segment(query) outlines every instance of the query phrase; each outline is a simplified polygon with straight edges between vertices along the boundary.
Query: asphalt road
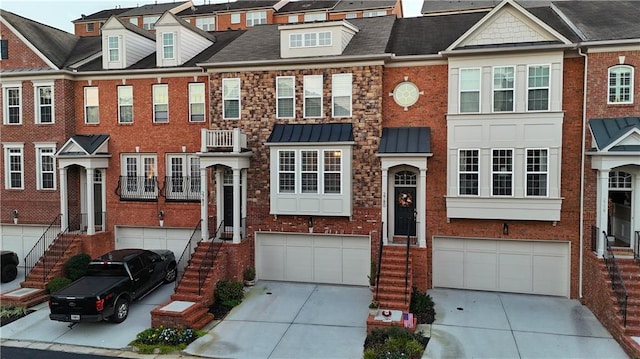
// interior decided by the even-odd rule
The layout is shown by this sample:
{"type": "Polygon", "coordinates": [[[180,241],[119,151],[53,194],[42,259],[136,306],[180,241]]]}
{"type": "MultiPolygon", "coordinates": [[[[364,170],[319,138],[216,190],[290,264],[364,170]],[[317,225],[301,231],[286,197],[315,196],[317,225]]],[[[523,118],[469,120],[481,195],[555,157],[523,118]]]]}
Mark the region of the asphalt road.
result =
{"type": "Polygon", "coordinates": [[[112,357],[89,354],[81,354],[58,351],[40,350],[24,348],[3,346],[0,349],[0,358],[3,359],[108,359],[112,357]]]}

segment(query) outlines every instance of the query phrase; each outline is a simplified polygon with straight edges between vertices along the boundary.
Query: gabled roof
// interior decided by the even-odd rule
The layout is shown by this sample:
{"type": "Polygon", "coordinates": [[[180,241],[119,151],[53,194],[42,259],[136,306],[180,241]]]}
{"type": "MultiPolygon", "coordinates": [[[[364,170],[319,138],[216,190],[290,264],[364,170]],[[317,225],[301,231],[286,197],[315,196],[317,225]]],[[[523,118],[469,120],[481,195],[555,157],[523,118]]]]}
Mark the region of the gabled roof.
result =
{"type": "MultiPolygon", "coordinates": [[[[156,40],[155,34],[149,31],[132,24],[128,21],[124,20],[119,17],[113,16],[112,18],[116,21],[120,23],[124,28],[137,34],[152,40],[155,42],[156,40]]],[[[108,21],[107,22],[111,21],[111,17],[108,21]]]]}
{"type": "Polygon", "coordinates": [[[589,125],[599,151],[640,151],[640,117],[622,117],[620,118],[601,118],[589,120],[589,125]],[[629,139],[631,141],[624,141],[629,139]]]}
{"type": "Polygon", "coordinates": [[[102,134],[95,134],[93,135],[73,135],[58,151],[56,155],[59,156],[89,156],[99,154],[97,151],[108,141],[110,135],[102,134]]]}
{"type": "Polygon", "coordinates": [[[244,0],[240,1],[209,4],[193,6],[178,13],[177,16],[203,15],[204,14],[214,14],[220,12],[236,11],[241,10],[264,9],[274,8],[272,7],[280,1],[260,0],[244,0]]]}
{"type": "Polygon", "coordinates": [[[309,143],[332,142],[354,142],[352,123],[332,123],[328,124],[275,124],[273,129],[266,143],[309,143]]]}
{"type": "Polygon", "coordinates": [[[157,4],[148,4],[133,8],[125,12],[120,14],[120,16],[127,17],[131,16],[152,15],[159,15],[167,11],[171,10],[180,6],[188,2],[186,1],[182,1],[180,2],[176,2],[157,4]]]}
{"type": "Polygon", "coordinates": [[[395,128],[383,128],[380,144],[378,149],[378,153],[384,153],[388,154],[393,153],[430,153],[430,127],[397,127],[395,128]]]}
{"type": "MultiPolygon", "coordinates": [[[[279,24],[258,25],[253,27],[211,58],[206,62],[219,64],[223,63],[269,61],[281,60],[279,24]]],[[[347,21],[359,29],[340,56],[354,56],[377,55],[385,54],[388,39],[389,39],[395,18],[395,14],[381,17],[352,19],[347,21]]],[[[314,57],[306,57],[303,61],[308,61],[314,57]]]]}
{"type": "Polygon", "coordinates": [[[285,13],[316,11],[320,11],[325,10],[325,11],[332,10],[337,4],[338,0],[303,0],[299,1],[293,1],[288,3],[279,10],[278,9],[278,14],[285,13]]]}
{"type": "Polygon", "coordinates": [[[374,9],[378,9],[393,8],[398,1],[396,0],[345,0],[341,0],[332,10],[336,12],[341,11],[352,11],[374,9]]]}
{"type": "Polygon", "coordinates": [[[640,26],[639,15],[640,3],[635,1],[554,1],[553,6],[564,15],[574,25],[576,30],[580,33],[583,41],[594,41],[620,39],[635,39],[640,38],[640,26]]]}
{"type": "Polygon", "coordinates": [[[421,13],[425,15],[447,13],[457,13],[477,11],[481,10],[485,11],[489,10],[495,6],[501,1],[497,0],[488,0],[470,1],[448,0],[443,0],[439,1],[423,1],[421,13]]]}
{"type": "Polygon", "coordinates": [[[132,6],[127,8],[118,8],[102,10],[89,15],[83,15],[79,18],[72,21],[74,23],[78,22],[82,22],[96,20],[105,20],[114,15],[116,16],[121,14],[134,8],[132,6]]]}
{"type": "Polygon", "coordinates": [[[58,68],[60,68],[64,65],[67,58],[74,48],[79,38],[66,32],[23,17],[7,11],[1,10],[0,17],[6,21],[11,26],[48,60],[58,68]]]}
{"type": "Polygon", "coordinates": [[[164,17],[171,17],[176,23],[185,28],[203,37],[204,38],[214,42],[216,41],[215,36],[214,36],[208,32],[201,29],[195,26],[183,19],[168,11],[161,16],[158,22],[162,21],[164,17]]]}

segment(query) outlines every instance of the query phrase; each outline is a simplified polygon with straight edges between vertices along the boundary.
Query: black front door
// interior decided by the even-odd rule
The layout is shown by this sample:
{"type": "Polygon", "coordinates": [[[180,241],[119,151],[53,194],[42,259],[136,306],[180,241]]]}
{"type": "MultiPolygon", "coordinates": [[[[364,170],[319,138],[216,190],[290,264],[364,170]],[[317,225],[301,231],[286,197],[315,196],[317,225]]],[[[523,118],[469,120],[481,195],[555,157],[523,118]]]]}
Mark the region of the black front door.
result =
{"type": "Polygon", "coordinates": [[[233,225],[234,212],[233,193],[233,186],[224,186],[223,202],[224,214],[224,232],[232,231],[233,225]]]}
{"type": "Polygon", "coordinates": [[[103,212],[102,205],[102,187],[101,183],[94,183],[94,225],[98,226],[102,225],[102,216],[103,212]]]}
{"type": "Polygon", "coordinates": [[[415,207],[416,189],[415,187],[395,187],[395,217],[394,221],[395,225],[394,232],[395,235],[414,236],[416,235],[415,207]]]}

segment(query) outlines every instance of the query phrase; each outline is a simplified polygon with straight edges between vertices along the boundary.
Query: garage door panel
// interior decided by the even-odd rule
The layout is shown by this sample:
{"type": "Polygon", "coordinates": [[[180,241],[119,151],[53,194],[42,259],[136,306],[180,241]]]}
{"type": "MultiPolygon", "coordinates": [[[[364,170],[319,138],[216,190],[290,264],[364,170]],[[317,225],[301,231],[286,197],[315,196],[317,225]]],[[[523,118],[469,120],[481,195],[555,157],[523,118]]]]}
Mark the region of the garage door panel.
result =
{"type": "Polygon", "coordinates": [[[312,245],[313,243],[312,239],[303,237],[301,236],[286,236],[286,245],[289,247],[308,247],[312,245]]]}
{"type": "Polygon", "coordinates": [[[497,277],[497,269],[495,265],[498,256],[494,253],[472,252],[467,252],[465,257],[464,270],[464,286],[471,289],[498,290],[497,277]]]}
{"type": "Polygon", "coordinates": [[[462,288],[464,284],[463,281],[464,276],[463,271],[464,253],[455,251],[442,251],[433,256],[433,267],[438,269],[438,275],[434,276],[433,283],[434,286],[442,286],[447,287],[462,288]]]}
{"type": "Polygon", "coordinates": [[[532,259],[530,255],[509,253],[507,254],[501,254],[499,266],[499,290],[507,292],[529,293],[533,292],[533,285],[532,280],[533,276],[532,269],[532,259]]]}
{"type": "Polygon", "coordinates": [[[284,260],[285,255],[284,252],[284,245],[268,245],[264,244],[260,247],[260,251],[257,257],[261,259],[258,264],[258,272],[261,279],[270,280],[280,280],[284,279],[284,267],[285,269],[284,260]]]}
{"type": "Polygon", "coordinates": [[[497,249],[498,244],[494,241],[470,240],[472,241],[467,241],[465,247],[468,252],[490,252],[495,253],[497,249]]]}
{"type": "Polygon", "coordinates": [[[507,241],[498,242],[498,248],[500,253],[516,253],[525,254],[529,257],[533,251],[533,244],[529,242],[507,241]]]}
{"type": "Polygon", "coordinates": [[[314,251],[314,281],[324,283],[338,283],[342,282],[342,274],[343,270],[342,265],[343,261],[342,254],[342,250],[339,248],[321,248],[316,247],[314,251]]]}
{"type": "MultiPolygon", "coordinates": [[[[287,246],[286,250],[284,279],[294,281],[313,281],[313,251],[311,247],[295,246],[287,246]]],[[[287,244],[293,242],[299,245],[301,241],[291,241],[287,240],[287,244]]]]}
{"type": "Polygon", "coordinates": [[[438,239],[438,240],[434,242],[434,248],[440,250],[464,250],[465,243],[464,240],[453,238],[445,238],[441,239],[438,239]]]}
{"type": "Polygon", "coordinates": [[[562,290],[566,287],[566,277],[565,272],[566,262],[560,258],[556,257],[552,257],[534,256],[534,266],[535,270],[533,274],[533,281],[534,291],[546,294],[556,293],[562,290]]]}
{"type": "Polygon", "coordinates": [[[319,248],[340,248],[343,246],[343,238],[341,237],[333,238],[335,237],[326,237],[324,236],[320,238],[313,238],[313,243],[314,247],[319,248]]]}
{"type": "Polygon", "coordinates": [[[536,255],[545,255],[558,256],[558,257],[567,255],[567,246],[561,246],[556,243],[549,242],[549,243],[540,242],[536,242],[533,247],[533,253],[536,255]]]}
{"type": "MultiPolygon", "coordinates": [[[[368,239],[366,240],[359,238],[343,237],[342,244],[342,248],[354,249],[358,249],[362,250],[358,253],[366,253],[365,257],[368,259],[370,255],[369,253],[370,243],[368,239]]],[[[369,268],[369,263],[367,263],[367,268],[369,268]]]]}
{"type": "MultiPolygon", "coordinates": [[[[356,285],[369,285],[368,277],[370,269],[370,260],[369,258],[370,254],[369,249],[359,249],[347,248],[342,251],[343,255],[342,272],[342,276],[343,284],[356,285]]],[[[352,240],[348,242],[354,242],[352,240]]]]}

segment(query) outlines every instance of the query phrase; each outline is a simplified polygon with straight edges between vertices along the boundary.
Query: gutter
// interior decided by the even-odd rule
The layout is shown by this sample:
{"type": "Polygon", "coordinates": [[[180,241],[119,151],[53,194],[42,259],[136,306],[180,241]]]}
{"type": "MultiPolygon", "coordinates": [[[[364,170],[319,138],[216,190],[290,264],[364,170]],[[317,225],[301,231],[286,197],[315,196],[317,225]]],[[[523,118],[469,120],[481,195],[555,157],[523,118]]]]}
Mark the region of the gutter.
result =
{"type": "Polygon", "coordinates": [[[528,52],[542,50],[574,49],[577,47],[573,44],[558,44],[554,45],[542,45],[522,47],[517,47],[489,48],[460,49],[462,50],[447,50],[441,51],[438,53],[444,56],[451,55],[472,55],[493,53],[510,52],[528,52]]]}
{"type": "Polygon", "coordinates": [[[156,74],[161,73],[163,74],[177,72],[204,72],[202,68],[198,67],[176,67],[169,70],[161,68],[141,69],[135,69],[131,70],[125,69],[112,70],[84,71],[78,72],[77,70],[73,70],[72,74],[78,76],[95,75],[105,75],[124,74],[122,75],[131,74],[145,74],[154,73],[156,74]]]}
{"type": "Polygon", "coordinates": [[[585,164],[586,160],[585,147],[587,120],[587,93],[588,85],[587,87],[588,73],[588,55],[582,52],[582,48],[578,47],[578,54],[584,58],[585,63],[584,67],[583,90],[583,120],[581,154],[581,164],[580,187],[580,208],[579,221],[580,219],[579,230],[580,245],[579,256],[579,289],[578,298],[583,298],[583,277],[584,255],[584,204],[585,182],[584,175],[585,177],[585,164]]]}
{"type": "Polygon", "coordinates": [[[382,54],[368,55],[363,56],[359,55],[332,57],[297,58],[269,60],[245,61],[237,61],[221,63],[197,63],[196,65],[205,68],[223,68],[240,67],[263,66],[291,65],[294,64],[307,64],[330,63],[336,63],[362,61],[387,60],[393,56],[387,52],[382,54]]]}
{"type": "Polygon", "coordinates": [[[612,40],[603,40],[589,41],[581,42],[577,44],[579,47],[598,46],[616,45],[635,44],[640,44],[640,38],[636,38],[632,39],[612,40]]]}

